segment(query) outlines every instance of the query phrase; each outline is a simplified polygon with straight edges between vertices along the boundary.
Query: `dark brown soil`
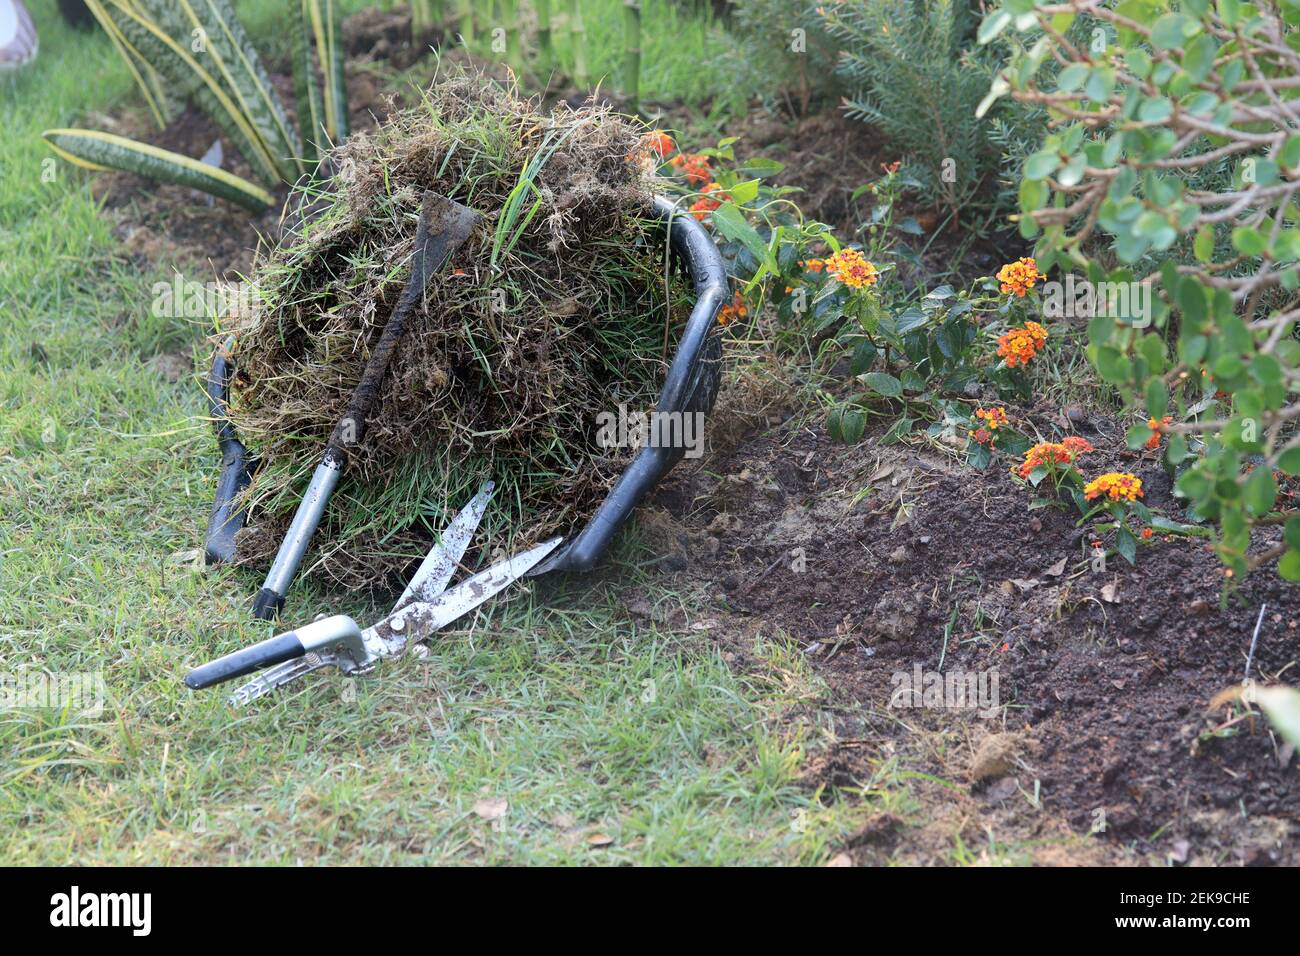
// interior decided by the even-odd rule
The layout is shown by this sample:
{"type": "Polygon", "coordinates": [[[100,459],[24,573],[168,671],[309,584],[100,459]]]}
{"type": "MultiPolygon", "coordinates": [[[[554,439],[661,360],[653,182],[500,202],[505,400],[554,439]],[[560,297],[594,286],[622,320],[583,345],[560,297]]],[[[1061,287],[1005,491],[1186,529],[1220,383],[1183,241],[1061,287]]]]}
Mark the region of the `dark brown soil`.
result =
{"type": "MultiPolygon", "coordinates": [[[[203,265],[219,278],[232,278],[248,269],[261,237],[274,244],[283,233],[279,204],[257,217],[232,204],[214,200],[186,187],[158,183],[125,173],[104,173],[92,179],[93,187],[115,220],[115,230],[127,253],[143,261],[203,265]]],[[[408,13],[367,10],[346,19],[343,33],[348,39],[349,66],[347,77],[351,129],[358,132],[371,129],[403,102],[399,96],[394,103],[382,90],[382,73],[407,68],[429,53],[429,46],[414,47],[401,38],[409,33],[408,13]]],[[[192,157],[202,157],[222,133],[202,112],[190,109],[177,116],[161,132],[148,116],[138,111],[119,118],[95,117],[96,124],[121,135],[125,135],[192,157]]],[[[292,118],[294,97],[287,64],[267,64],[273,83],[292,118]]],[[[250,167],[229,142],[224,142],[224,169],[246,178],[254,178],[250,167]]],[[[288,189],[276,190],[277,200],[282,200],[288,189]]]]}
{"type": "MultiPolygon", "coordinates": [[[[901,754],[907,768],[959,781],[975,810],[966,824],[979,840],[982,826],[1010,794],[1023,822],[1034,812],[1016,793],[1040,790],[1043,810],[1082,835],[1105,817],[1102,839],[1146,853],[1174,852],[1206,862],[1297,863],[1300,793],[1295,758],[1264,722],[1251,718],[1221,730],[1232,714],[1208,711],[1215,694],[1241,680],[1259,606],[1267,604],[1252,675],[1263,681],[1293,677],[1300,654],[1300,585],[1284,583],[1271,570],[1256,572],[1222,610],[1218,560],[1193,538],[1159,539],[1139,551],[1136,568],[1114,556],[1103,573],[1092,569],[1081,549],[1093,536],[1065,509],[1027,510],[1027,495],[1000,469],[977,473],[935,447],[832,444],[818,425],[792,421],[708,459],[707,468],[676,474],[659,494],[663,512],[649,521],[671,558],[664,564],[705,588],[718,618],[712,634],[742,655],[757,635],[792,638],[830,687],[830,706],[839,738],[812,784],[861,788],[877,769],[882,745],[901,754]],[[945,671],[999,671],[1001,708],[988,720],[968,710],[895,708],[894,673],[941,669],[945,671]],[[918,744],[931,732],[966,739],[965,752],[938,757],[918,744]],[[983,766],[979,743],[993,736],[1011,752],[1010,765],[983,766]]],[[[1125,453],[1122,461],[1093,455],[1092,463],[1134,471],[1147,484],[1149,504],[1178,516],[1157,459],[1125,453]]]]}

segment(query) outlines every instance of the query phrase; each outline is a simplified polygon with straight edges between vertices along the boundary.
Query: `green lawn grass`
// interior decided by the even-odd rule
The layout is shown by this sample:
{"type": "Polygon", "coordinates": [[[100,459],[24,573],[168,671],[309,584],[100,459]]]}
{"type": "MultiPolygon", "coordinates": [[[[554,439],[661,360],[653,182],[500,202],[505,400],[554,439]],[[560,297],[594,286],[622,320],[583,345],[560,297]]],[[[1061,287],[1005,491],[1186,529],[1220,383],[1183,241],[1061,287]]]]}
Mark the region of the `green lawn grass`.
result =
{"type": "MultiPolygon", "coordinates": [[[[59,164],[49,180],[40,130],[80,122],[87,111],[108,111],[136,94],[104,37],[65,31],[50,0],[31,4],[41,32],[41,56],[34,66],[0,84],[0,462],[0,672],[89,672],[103,676],[108,695],[102,715],[13,706],[0,710],[0,862],[15,863],[352,862],[816,862],[856,813],[842,803],[823,808],[797,780],[807,745],[787,711],[816,690],[798,655],[775,643],[763,647],[758,669],[736,674],[702,633],[636,626],[622,608],[630,594],[657,586],[639,573],[631,544],[619,566],[595,582],[540,582],[516,600],[489,609],[438,640],[430,658],[390,662],[365,681],[318,673],[294,691],[237,713],[215,692],[191,694],[180,682],[186,668],[266,635],[246,613],[258,579],[248,573],[205,572],[194,564],[216,474],[216,457],[197,379],[171,384],[148,363],[159,350],[197,346],[205,329],[147,317],[155,274],[124,259],[82,176],[59,164]],[[495,821],[476,811],[499,799],[509,808],[495,821]]],[[[377,609],[299,586],[287,611],[298,622],[326,609],[373,615],[377,609]]],[[[253,35],[272,24],[259,12],[253,35]]]]}

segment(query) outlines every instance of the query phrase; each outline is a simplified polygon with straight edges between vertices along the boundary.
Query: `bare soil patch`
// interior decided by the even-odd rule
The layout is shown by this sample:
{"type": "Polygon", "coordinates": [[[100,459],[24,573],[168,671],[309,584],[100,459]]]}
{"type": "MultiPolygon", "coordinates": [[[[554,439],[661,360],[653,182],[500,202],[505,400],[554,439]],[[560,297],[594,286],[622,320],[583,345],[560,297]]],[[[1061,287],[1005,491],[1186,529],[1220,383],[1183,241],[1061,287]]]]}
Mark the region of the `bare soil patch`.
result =
{"type": "MultiPolygon", "coordinates": [[[[1219,564],[1199,541],[1172,537],[1140,550],[1136,568],[1114,557],[1103,572],[1093,570],[1081,548],[1091,532],[1073,527],[1078,514],[1052,508],[1027,513],[1025,494],[997,469],[979,473],[925,446],[836,445],[820,429],[791,420],[671,478],[658,497],[657,540],[675,555],[666,565],[704,588],[717,621],[710,634],[743,656],[757,634],[794,639],[829,685],[837,738],[810,782],[844,788],[867,785],[884,756],[898,756],[909,769],[956,782],[961,792],[932,787],[935,805],[965,814],[955,829],[982,843],[983,825],[998,822],[1004,835],[1038,841],[1049,817],[1081,836],[1105,819],[1095,842],[1177,862],[1297,863],[1300,793],[1295,757],[1264,721],[1250,719],[1225,727],[1229,714],[1208,711],[1215,693],[1241,680],[1259,606],[1267,603],[1252,675],[1261,680],[1293,678],[1300,655],[1300,587],[1260,570],[1221,608],[1219,564]],[[990,719],[967,709],[901,708],[894,676],[918,666],[924,671],[998,672],[1001,706],[990,719]]],[[[1150,489],[1148,504],[1176,515],[1178,507],[1155,457],[1125,453],[1095,465],[1134,471],[1150,489]]],[[[1090,438],[1102,448],[1097,432],[1119,426],[1096,418],[1090,438]]]]}

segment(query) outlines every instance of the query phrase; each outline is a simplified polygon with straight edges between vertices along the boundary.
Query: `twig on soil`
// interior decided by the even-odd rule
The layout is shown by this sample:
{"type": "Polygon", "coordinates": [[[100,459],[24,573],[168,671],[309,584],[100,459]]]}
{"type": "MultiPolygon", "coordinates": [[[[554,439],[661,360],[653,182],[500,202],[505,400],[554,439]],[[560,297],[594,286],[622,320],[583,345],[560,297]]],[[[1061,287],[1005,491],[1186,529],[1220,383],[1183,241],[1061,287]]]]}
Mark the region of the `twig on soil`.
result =
{"type": "Polygon", "coordinates": [[[1258,639],[1265,611],[1267,607],[1267,603],[1263,603],[1261,607],[1254,630],[1245,669],[1244,679],[1249,679],[1258,639]]]}

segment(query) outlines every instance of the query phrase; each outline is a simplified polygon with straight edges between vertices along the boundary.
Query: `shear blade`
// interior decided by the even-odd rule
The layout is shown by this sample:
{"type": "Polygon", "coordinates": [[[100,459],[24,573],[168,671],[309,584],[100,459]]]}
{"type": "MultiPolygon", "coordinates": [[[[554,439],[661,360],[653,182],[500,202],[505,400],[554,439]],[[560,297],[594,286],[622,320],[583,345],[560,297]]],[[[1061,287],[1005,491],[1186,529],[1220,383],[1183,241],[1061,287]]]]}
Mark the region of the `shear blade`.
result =
{"type": "Polygon", "coordinates": [[[431,600],[411,603],[390,615],[376,626],[391,635],[389,639],[402,643],[426,637],[467,614],[512,584],[547,557],[563,541],[563,537],[555,537],[484,570],[431,600]]]}
{"type": "Polygon", "coordinates": [[[440,539],[430,550],[394,606],[394,613],[417,601],[429,601],[444,592],[484,515],[495,486],[490,480],[483,483],[470,503],[464,507],[442,533],[440,539]]]}

